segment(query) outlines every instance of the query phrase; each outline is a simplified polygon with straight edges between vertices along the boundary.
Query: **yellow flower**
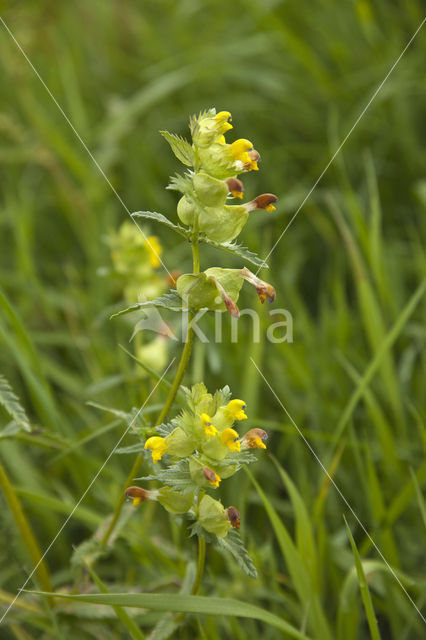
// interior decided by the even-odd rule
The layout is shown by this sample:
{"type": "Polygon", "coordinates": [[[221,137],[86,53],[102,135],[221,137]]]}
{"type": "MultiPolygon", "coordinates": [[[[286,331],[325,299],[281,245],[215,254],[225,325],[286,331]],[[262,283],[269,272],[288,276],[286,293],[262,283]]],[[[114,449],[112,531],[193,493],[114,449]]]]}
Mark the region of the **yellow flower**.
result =
{"type": "Polygon", "coordinates": [[[136,486],[130,486],[125,490],[125,494],[127,498],[132,498],[132,504],[134,508],[139,504],[144,501],[149,500],[153,492],[144,489],[136,486]]]}
{"type": "Polygon", "coordinates": [[[161,262],[160,257],[162,251],[162,247],[157,237],[155,236],[149,236],[146,240],[146,245],[148,250],[149,256],[149,261],[151,266],[155,268],[160,266],[161,262]]]}
{"type": "Polygon", "coordinates": [[[153,463],[155,464],[158,460],[160,460],[167,450],[167,444],[164,437],[154,436],[149,438],[145,443],[144,449],[151,450],[152,454],[153,463]]]}
{"type": "Polygon", "coordinates": [[[246,139],[238,139],[230,145],[232,155],[236,161],[240,161],[243,165],[247,164],[251,165],[252,161],[248,152],[253,150],[253,143],[246,139]]]}
{"type": "Polygon", "coordinates": [[[267,432],[259,428],[253,428],[246,433],[241,439],[241,445],[242,449],[255,448],[266,449],[265,441],[269,438],[267,432]]]}
{"type": "Polygon", "coordinates": [[[238,439],[238,434],[233,428],[227,428],[222,432],[221,437],[222,443],[229,448],[230,451],[240,451],[240,443],[238,439]]]}
{"type": "Polygon", "coordinates": [[[247,419],[247,416],[244,411],[247,405],[243,400],[238,399],[234,399],[229,402],[226,406],[226,410],[231,414],[234,420],[240,420],[247,419]]]}
{"type": "Polygon", "coordinates": [[[203,467],[203,474],[206,479],[212,486],[217,487],[218,487],[221,480],[220,476],[213,471],[213,470],[208,467],[204,466],[206,467],[203,467]]]}
{"type": "Polygon", "coordinates": [[[217,435],[218,431],[211,422],[211,418],[207,415],[209,414],[202,413],[201,416],[201,422],[204,429],[205,433],[208,437],[217,435]]]}

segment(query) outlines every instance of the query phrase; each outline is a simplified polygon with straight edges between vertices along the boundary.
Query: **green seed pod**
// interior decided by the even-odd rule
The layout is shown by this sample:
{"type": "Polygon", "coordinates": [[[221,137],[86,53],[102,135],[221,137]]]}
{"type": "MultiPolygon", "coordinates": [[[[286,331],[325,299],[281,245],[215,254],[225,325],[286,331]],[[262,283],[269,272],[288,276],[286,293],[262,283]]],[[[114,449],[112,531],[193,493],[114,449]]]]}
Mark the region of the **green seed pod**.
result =
{"type": "Polygon", "coordinates": [[[248,208],[244,205],[225,206],[219,207],[208,207],[201,212],[199,218],[199,230],[205,233],[208,238],[216,242],[230,242],[238,236],[247,221],[249,213],[248,208]]]}
{"type": "Polygon", "coordinates": [[[177,213],[179,218],[185,225],[192,226],[194,222],[195,210],[193,206],[184,195],[179,201],[177,207],[177,213]]]}
{"type": "Polygon", "coordinates": [[[199,505],[198,519],[200,523],[205,530],[218,536],[219,537],[225,537],[230,529],[231,525],[224,508],[222,504],[208,495],[204,495],[199,505]]]}
{"type": "Polygon", "coordinates": [[[190,437],[186,435],[182,428],[177,427],[165,438],[167,445],[167,453],[173,456],[181,457],[185,457],[191,454],[194,450],[195,446],[193,441],[190,437]]]}
{"type": "Polygon", "coordinates": [[[193,494],[182,495],[182,494],[175,491],[169,487],[164,487],[158,490],[157,499],[160,504],[170,513],[175,514],[182,514],[188,512],[193,503],[193,494]]]}
{"type": "Polygon", "coordinates": [[[239,274],[241,270],[235,269],[210,268],[204,272],[197,274],[185,274],[179,277],[176,284],[177,291],[188,307],[196,310],[204,308],[211,310],[225,311],[227,308],[232,313],[232,309],[236,308],[235,302],[237,301],[243,281],[239,274]]]}
{"type": "Polygon", "coordinates": [[[221,206],[225,204],[228,191],[228,187],[226,183],[213,177],[202,171],[200,171],[194,175],[193,182],[195,192],[200,201],[204,206],[211,207],[221,206]]]}

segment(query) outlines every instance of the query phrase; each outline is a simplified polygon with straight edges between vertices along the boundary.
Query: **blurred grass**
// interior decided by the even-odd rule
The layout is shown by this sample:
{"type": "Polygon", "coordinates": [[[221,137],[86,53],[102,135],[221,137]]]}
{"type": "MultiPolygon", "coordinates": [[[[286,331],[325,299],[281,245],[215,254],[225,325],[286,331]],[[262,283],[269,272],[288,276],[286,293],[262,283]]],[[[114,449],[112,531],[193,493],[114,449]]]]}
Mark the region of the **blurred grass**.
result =
{"type": "MultiPolygon", "coordinates": [[[[223,503],[236,505],[243,515],[242,534],[259,570],[259,580],[251,581],[225,557],[210,549],[202,594],[242,600],[270,611],[313,638],[361,639],[369,636],[367,616],[358,587],[361,562],[382,639],[421,639],[423,622],[354,521],[250,362],[253,357],[421,610],[425,605],[424,530],[425,302],[421,289],[425,274],[426,149],[424,64],[426,36],[422,30],[270,258],[270,271],[263,276],[277,288],[277,307],[287,307],[294,319],[294,343],[252,343],[250,318],[240,318],[238,343],[230,343],[230,321],[223,319],[224,344],[197,346],[187,382],[204,377],[210,389],[229,384],[236,395],[248,399],[250,424],[267,428],[278,469],[264,456],[253,469],[260,493],[242,473],[222,488],[223,503]],[[351,548],[343,517],[345,512],[355,541],[351,548]]],[[[236,136],[252,138],[263,157],[260,173],[245,178],[247,196],[270,191],[279,195],[279,207],[266,219],[260,213],[249,222],[241,238],[253,251],[266,255],[424,16],[421,0],[357,0],[340,4],[332,0],[243,2],[148,0],[142,4],[121,0],[63,3],[40,0],[32,3],[0,2],[0,13],[128,207],[160,211],[175,220],[176,195],[163,189],[178,165],[157,131],[166,129],[186,135],[187,116],[209,106],[232,111],[236,136]]],[[[125,424],[86,403],[91,401],[126,411],[141,405],[153,383],[139,376],[133,360],[118,346],[130,338],[127,322],[107,319],[120,298],[114,282],[99,273],[111,261],[104,237],[128,216],[4,28],[0,28],[1,81],[0,126],[1,137],[0,368],[11,384],[37,432],[0,439],[0,457],[41,549],[45,549],[121,435],[125,424]]],[[[99,561],[98,571],[107,591],[175,593],[184,581],[185,567],[195,552],[184,526],[175,523],[152,504],[131,514],[125,510],[119,537],[107,556],[99,561]]],[[[89,588],[87,574],[70,565],[72,548],[103,529],[134,458],[122,454],[111,460],[48,555],[47,562],[54,587],[89,588]]],[[[125,631],[109,607],[59,604],[52,619],[39,600],[25,594],[7,616],[0,632],[4,638],[67,638],[124,637],[125,631]]],[[[0,577],[2,603],[10,601],[32,568],[11,513],[3,501],[0,577]]],[[[282,631],[255,620],[189,616],[174,637],[282,638],[282,631]]],[[[151,228],[162,240],[167,268],[184,270],[191,264],[187,247],[166,230],[151,228]]],[[[160,614],[129,611],[148,634],[160,614]]],[[[203,265],[239,263],[206,247],[203,265]]],[[[272,320],[258,305],[265,331],[272,320]]],[[[244,293],[243,304],[254,305],[251,293],[244,293]]],[[[165,392],[157,391],[152,403],[160,403],[165,392]]],[[[209,319],[202,327],[213,336],[209,319]]],[[[0,431],[9,421],[2,412],[0,431]]],[[[122,445],[135,443],[130,434],[122,445]]]]}

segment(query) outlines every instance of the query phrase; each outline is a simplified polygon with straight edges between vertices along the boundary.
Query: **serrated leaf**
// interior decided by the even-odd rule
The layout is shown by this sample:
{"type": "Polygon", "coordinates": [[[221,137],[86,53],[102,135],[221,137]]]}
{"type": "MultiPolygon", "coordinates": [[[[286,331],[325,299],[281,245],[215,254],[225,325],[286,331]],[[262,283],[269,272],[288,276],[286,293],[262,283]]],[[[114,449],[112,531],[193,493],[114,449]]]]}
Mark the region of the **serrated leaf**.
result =
{"type": "Polygon", "coordinates": [[[152,307],[156,307],[178,312],[188,311],[188,309],[183,306],[182,300],[176,290],[171,290],[170,293],[165,294],[153,300],[141,302],[137,303],[110,316],[111,319],[136,311],[146,308],[152,307]]]}
{"type": "Polygon", "coordinates": [[[220,549],[224,549],[230,553],[247,575],[256,579],[258,576],[257,571],[242,542],[239,532],[233,528],[225,538],[217,538],[217,544],[220,549]]]}
{"type": "Polygon", "coordinates": [[[164,469],[160,469],[154,474],[140,478],[136,478],[136,480],[158,480],[163,483],[184,494],[199,491],[200,487],[193,482],[189,470],[189,464],[187,460],[182,460],[164,469]]]}
{"type": "Polygon", "coordinates": [[[170,181],[166,188],[166,189],[180,192],[185,195],[189,196],[193,196],[193,191],[192,174],[188,172],[183,176],[178,174],[170,178],[170,181]]]}
{"type": "Polygon", "coordinates": [[[269,268],[266,262],[265,262],[255,253],[251,251],[246,247],[233,243],[221,243],[215,242],[205,237],[202,241],[218,249],[237,256],[242,258],[247,261],[256,266],[264,268],[269,268]]]}
{"type": "Polygon", "coordinates": [[[220,465],[238,465],[239,467],[243,465],[247,465],[253,463],[257,461],[257,456],[252,453],[252,451],[244,450],[240,452],[232,452],[227,454],[225,458],[220,461],[220,465]]]}
{"type": "Polygon", "coordinates": [[[24,409],[21,405],[10,384],[6,378],[2,375],[0,375],[0,404],[4,407],[6,411],[13,419],[18,426],[22,429],[29,432],[31,431],[29,420],[24,409]]]}
{"type": "Polygon", "coordinates": [[[165,139],[169,144],[172,150],[175,155],[184,165],[189,166],[193,166],[195,158],[194,150],[189,142],[183,138],[175,134],[171,134],[170,132],[166,131],[160,131],[160,133],[165,139]]]}
{"type": "Polygon", "coordinates": [[[190,232],[183,227],[175,224],[162,214],[157,212],[145,211],[138,211],[131,214],[132,218],[142,218],[148,220],[154,220],[158,222],[171,229],[183,237],[187,238],[190,232]]]}

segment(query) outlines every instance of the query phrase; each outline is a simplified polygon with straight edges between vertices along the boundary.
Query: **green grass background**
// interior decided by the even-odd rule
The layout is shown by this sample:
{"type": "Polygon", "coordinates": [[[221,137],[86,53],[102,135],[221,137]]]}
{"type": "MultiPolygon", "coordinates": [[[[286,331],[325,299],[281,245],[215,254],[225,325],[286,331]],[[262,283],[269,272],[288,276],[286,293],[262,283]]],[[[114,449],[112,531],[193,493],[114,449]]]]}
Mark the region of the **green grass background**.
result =
{"type": "MultiPolygon", "coordinates": [[[[185,383],[203,379],[211,390],[229,383],[235,396],[247,399],[250,425],[268,429],[274,460],[262,453],[250,477],[242,472],[220,488],[223,503],[237,505],[242,517],[241,535],[258,569],[259,579],[251,580],[228,558],[209,548],[201,595],[237,599],[271,612],[313,639],[361,640],[367,637],[407,640],[424,638],[424,622],[251,362],[253,358],[420,610],[426,603],[425,563],[424,450],[425,383],[424,316],[426,174],[424,61],[426,34],[423,28],[271,256],[269,271],[262,274],[277,288],[275,307],[287,307],[294,319],[294,343],[252,342],[250,319],[241,317],[238,343],[230,344],[229,320],[224,321],[225,344],[197,345],[185,383]]],[[[244,177],[248,198],[263,192],[275,192],[280,199],[274,214],[254,214],[242,234],[243,243],[264,257],[279,236],[425,15],[421,0],[202,1],[190,0],[101,0],[62,2],[40,0],[30,3],[0,2],[0,13],[130,211],[157,210],[175,220],[176,193],[164,190],[168,177],[181,168],[158,132],[161,128],[187,135],[187,116],[209,107],[232,111],[235,136],[252,139],[262,156],[261,171],[244,177]]],[[[134,362],[118,347],[130,338],[127,321],[107,319],[121,298],[114,282],[99,273],[111,260],[103,237],[119,226],[128,215],[2,25],[0,25],[0,164],[0,368],[24,406],[36,433],[1,437],[0,460],[41,549],[45,550],[123,432],[126,423],[87,404],[93,401],[127,411],[142,404],[154,382],[140,377],[134,362]]],[[[164,594],[185,593],[196,551],[184,524],[171,520],[159,506],[147,504],[130,514],[108,554],[95,568],[109,591],[164,594]]],[[[136,638],[110,606],[65,602],[51,610],[44,599],[22,594],[0,627],[1,639],[136,638]]],[[[94,590],[90,576],[70,561],[74,548],[95,534],[112,510],[134,457],[117,455],[112,458],[46,557],[54,589],[94,590]]],[[[10,503],[3,500],[0,524],[0,600],[5,609],[34,566],[10,503]]],[[[262,620],[221,616],[221,605],[212,614],[188,614],[174,638],[282,638],[288,634],[262,620]]],[[[190,270],[190,250],[169,231],[151,227],[165,246],[164,256],[168,269],[190,270]]],[[[164,612],[132,609],[127,613],[147,637],[164,612]]],[[[209,248],[202,251],[202,266],[240,266],[238,260],[209,248]]],[[[265,332],[271,318],[247,290],[242,302],[259,310],[265,332]]],[[[161,389],[152,398],[155,413],[165,394],[161,389]]],[[[41,587],[36,577],[27,588],[41,587]]],[[[11,419],[0,413],[3,427],[11,419]]]]}

